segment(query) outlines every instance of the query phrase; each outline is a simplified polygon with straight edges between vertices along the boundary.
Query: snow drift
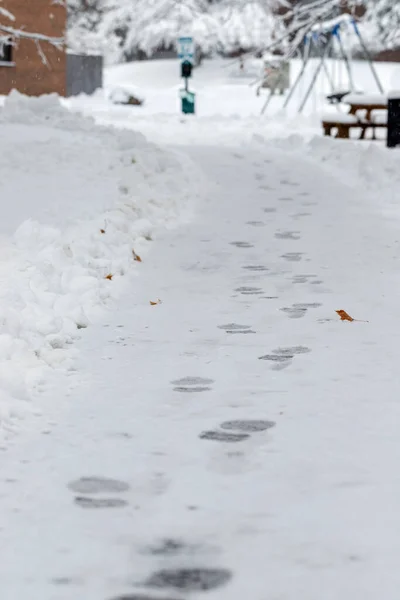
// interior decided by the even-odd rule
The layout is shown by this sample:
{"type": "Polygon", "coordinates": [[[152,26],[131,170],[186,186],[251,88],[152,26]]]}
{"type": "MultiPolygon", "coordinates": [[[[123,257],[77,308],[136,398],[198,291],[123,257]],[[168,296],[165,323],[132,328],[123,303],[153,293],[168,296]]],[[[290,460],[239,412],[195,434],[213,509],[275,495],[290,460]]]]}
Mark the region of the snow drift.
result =
{"type": "Polygon", "coordinates": [[[199,182],[191,164],[182,164],[183,159],[161,150],[138,133],[96,126],[91,119],[72,114],[62,107],[56,95],[31,100],[13,92],[0,112],[2,135],[0,141],[0,187],[3,204],[0,275],[2,284],[0,294],[0,431],[15,426],[14,419],[27,411],[32,394],[51,368],[73,369],[74,342],[88,325],[99,317],[121,291],[123,276],[144,266],[134,260],[133,250],[139,254],[146,251],[157,227],[173,226],[190,215],[190,205],[199,182]]]}

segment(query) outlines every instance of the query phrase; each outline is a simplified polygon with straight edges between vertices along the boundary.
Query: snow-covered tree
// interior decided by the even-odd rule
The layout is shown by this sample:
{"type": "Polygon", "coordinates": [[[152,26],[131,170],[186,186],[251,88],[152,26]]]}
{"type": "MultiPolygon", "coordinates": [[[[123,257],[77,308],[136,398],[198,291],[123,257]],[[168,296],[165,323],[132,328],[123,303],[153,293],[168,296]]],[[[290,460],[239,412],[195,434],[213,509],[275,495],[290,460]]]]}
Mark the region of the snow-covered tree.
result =
{"type": "Polygon", "coordinates": [[[364,21],[364,27],[369,43],[379,50],[384,49],[392,49],[400,47],[400,4],[399,0],[366,0],[366,15],[364,21]]]}
{"type": "Polygon", "coordinates": [[[70,22],[69,43],[74,47],[78,43],[87,45],[89,40],[103,46],[106,54],[114,61],[126,60],[139,54],[150,55],[159,49],[174,48],[178,37],[182,35],[190,35],[194,37],[197,47],[204,53],[219,51],[227,53],[242,49],[255,49],[270,42],[282,33],[282,25],[277,19],[275,13],[278,6],[290,6],[289,0],[69,0],[71,17],[70,22]]]}
{"type": "Polygon", "coordinates": [[[112,51],[116,60],[128,59],[139,52],[150,55],[159,49],[174,48],[178,37],[182,35],[192,35],[200,47],[207,52],[216,44],[216,24],[209,12],[209,6],[207,0],[121,0],[115,3],[111,0],[108,4],[108,9],[98,30],[101,38],[107,40],[107,48],[112,51]]]}
{"type": "Polygon", "coordinates": [[[285,28],[284,23],[277,18],[277,11],[281,4],[278,0],[225,0],[218,3],[213,12],[218,24],[218,37],[220,49],[225,53],[239,52],[245,50],[257,50],[273,43],[284,36],[285,28]]]}
{"type": "Polygon", "coordinates": [[[70,13],[69,44],[74,50],[102,50],[111,62],[126,61],[139,55],[151,55],[159,49],[174,48],[178,37],[182,35],[192,35],[202,53],[221,52],[227,54],[244,51],[263,50],[282,51],[291,55],[299,45],[307,32],[319,24],[335,17],[344,11],[360,14],[358,10],[362,4],[368,11],[360,27],[371,50],[375,48],[374,39],[391,48],[398,43],[400,27],[400,0],[68,0],[70,13]]]}
{"type": "Polygon", "coordinates": [[[337,17],[344,12],[349,12],[355,15],[358,8],[364,4],[365,0],[290,0],[291,7],[287,9],[281,17],[285,24],[285,28],[283,36],[273,43],[268,49],[272,49],[279,46],[285,39],[289,41],[288,55],[292,54],[297,49],[304,38],[312,29],[318,28],[318,25],[324,23],[337,17]]]}
{"type": "Polygon", "coordinates": [[[109,0],[68,0],[68,29],[67,42],[70,49],[79,53],[83,53],[104,52],[104,40],[101,39],[99,31],[104,16],[111,6],[109,0]]]}
{"type": "MultiPolygon", "coordinates": [[[[400,0],[295,0],[292,7],[285,16],[287,23],[287,34],[291,40],[291,49],[295,48],[303,38],[305,33],[313,28],[317,28],[318,24],[339,15],[344,12],[348,12],[357,17],[358,27],[366,47],[372,53],[379,50],[400,47],[400,0]]],[[[350,28],[342,38],[348,50],[364,53],[363,46],[350,28]]]]}

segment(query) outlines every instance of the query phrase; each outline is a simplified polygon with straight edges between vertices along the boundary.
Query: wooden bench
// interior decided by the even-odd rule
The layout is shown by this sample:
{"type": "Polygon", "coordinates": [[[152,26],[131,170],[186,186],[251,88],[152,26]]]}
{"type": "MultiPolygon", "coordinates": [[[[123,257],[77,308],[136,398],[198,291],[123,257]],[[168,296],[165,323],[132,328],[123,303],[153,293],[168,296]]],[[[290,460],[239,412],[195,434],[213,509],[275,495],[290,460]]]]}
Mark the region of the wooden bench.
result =
{"type": "Polygon", "coordinates": [[[331,136],[333,130],[336,130],[335,138],[340,139],[350,139],[350,131],[354,129],[361,130],[359,137],[360,140],[365,139],[367,130],[372,129],[372,139],[376,140],[376,129],[387,129],[387,123],[356,121],[352,123],[348,122],[343,122],[339,119],[335,118],[335,114],[330,117],[325,117],[322,122],[325,136],[331,136]]]}
{"type": "Polygon", "coordinates": [[[322,124],[324,131],[324,136],[332,136],[333,131],[336,130],[336,134],[335,137],[339,139],[349,139],[350,135],[350,130],[355,127],[358,127],[359,125],[357,117],[353,115],[337,113],[332,113],[324,116],[322,120],[322,124]]]}
{"type": "Polygon", "coordinates": [[[325,136],[332,136],[332,130],[336,130],[336,138],[343,139],[349,139],[351,130],[356,129],[360,130],[360,134],[359,139],[366,139],[366,132],[372,129],[372,139],[376,139],[376,129],[387,129],[387,100],[383,95],[367,96],[352,94],[348,94],[343,98],[343,102],[349,105],[349,113],[333,113],[325,116],[322,120],[322,124],[325,136]],[[374,114],[378,111],[385,111],[385,116],[374,114]]]}

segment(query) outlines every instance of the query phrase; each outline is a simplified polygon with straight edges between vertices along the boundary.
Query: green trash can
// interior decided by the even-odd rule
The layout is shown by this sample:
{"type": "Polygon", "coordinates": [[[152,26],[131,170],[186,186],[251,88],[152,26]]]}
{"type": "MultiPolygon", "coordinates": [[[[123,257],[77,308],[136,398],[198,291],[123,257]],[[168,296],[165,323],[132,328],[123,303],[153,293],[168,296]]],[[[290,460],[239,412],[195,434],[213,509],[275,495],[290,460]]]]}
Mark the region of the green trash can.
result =
{"type": "Polygon", "coordinates": [[[195,112],[195,93],[185,90],[181,90],[180,93],[182,104],[182,112],[185,114],[194,114],[195,112]]]}

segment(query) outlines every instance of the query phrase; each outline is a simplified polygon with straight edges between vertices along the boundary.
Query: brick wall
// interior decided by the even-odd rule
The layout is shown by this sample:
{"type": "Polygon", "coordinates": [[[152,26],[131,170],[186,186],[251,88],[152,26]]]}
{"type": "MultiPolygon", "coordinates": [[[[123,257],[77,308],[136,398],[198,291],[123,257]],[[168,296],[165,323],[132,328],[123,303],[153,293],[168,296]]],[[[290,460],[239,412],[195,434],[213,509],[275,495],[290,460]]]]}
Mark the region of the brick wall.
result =
{"type": "MultiPolygon", "coordinates": [[[[40,44],[49,64],[43,64],[35,43],[28,40],[17,40],[16,45],[13,49],[13,61],[16,66],[0,66],[0,94],[7,94],[14,87],[21,92],[30,95],[37,95],[54,92],[65,96],[66,88],[66,57],[65,52],[58,50],[45,41],[40,44]]],[[[65,8],[57,4],[53,4],[51,0],[0,0],[0,6],[11,12],[16,18],[15,22],[11,22],[2,17],[3,22],[17,29],[21,28],[29,32],[34,32],[54,37],[63,37],[66,26],[66,15],[65,8]]]]}

